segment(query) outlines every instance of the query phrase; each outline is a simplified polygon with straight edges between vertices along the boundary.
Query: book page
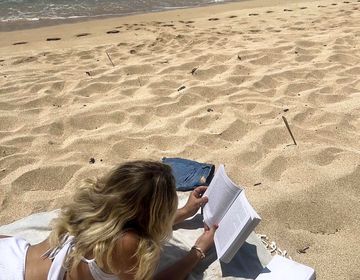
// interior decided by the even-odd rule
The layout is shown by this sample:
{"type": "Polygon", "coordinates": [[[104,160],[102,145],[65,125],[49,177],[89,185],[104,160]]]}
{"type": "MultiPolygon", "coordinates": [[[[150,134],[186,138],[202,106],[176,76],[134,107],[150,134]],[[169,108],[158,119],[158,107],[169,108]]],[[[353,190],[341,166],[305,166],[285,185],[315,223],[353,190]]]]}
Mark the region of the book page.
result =
{"type": "Polygon", "coordinates": [[[204,221],[209,227],[215,224],[219,224],[222,218],[230,206],[242,190],[233,183],[230,179],[225,172],[224,166],[220,165],[213,178],[207,190],[203,195],[208,197],[208,203],[204,206],[203,211],[204,221]]]}
{"type": "Polygon", "coordinates": [[[261,219],[249,203],[245,195],[245,192],[241,192],[240,194],[233,203],[228,210],[219,224],[219,227],[216,232],[214,238],[217,254],[219,259],[226,263],[230,261],[243,244],[247,238],[254,229],[257,226],[261,219]]]}
{"type": "Polygon", "coordinates": [[[219,224],[219,227],[215,233],[214,239],[217,250],[219,259],[223,254],[229,247],[233,243],[235,239],[245,228],[247,223],[252,220],[249,212],[241,201],[243,196],[241,194],[234,202],[225,215],[219,224]]]}

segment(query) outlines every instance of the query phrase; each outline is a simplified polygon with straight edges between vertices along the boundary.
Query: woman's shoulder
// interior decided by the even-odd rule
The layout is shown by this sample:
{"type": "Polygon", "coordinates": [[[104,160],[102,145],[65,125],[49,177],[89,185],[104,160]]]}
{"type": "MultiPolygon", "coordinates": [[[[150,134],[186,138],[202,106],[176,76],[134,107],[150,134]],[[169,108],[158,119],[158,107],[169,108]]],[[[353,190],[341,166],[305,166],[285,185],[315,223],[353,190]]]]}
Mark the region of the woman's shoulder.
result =
{"type": "Polygon", "coordinates": [[[118,271],[118,275],[120,279],[133,279],[134,272],[133,270],[136,266],[138,262],[137,255],[136,255],[138,248],[140,240],[140,236],[135,231],[131,230],[126,230],[120,237],[117,241],[113,255],[113,259],[114,263],[116,263],[118,271]]]}
{"type": "Polygon", "coordinates": [[[123,232],[118,240],[118,242],[123,243],[130,242],[131,244],[136,243],[136,244],[138,243],[140,239],[140,235],[138,233],[135,229],[128,229],[123,232]]]}
{"type": "Polygon", "coordinates": [[[121,234],[121,235],[117,241],[116,246],[116,254],[122,257],[129,256],[127,257],[132,257],[136,252],[139,244],[140,238],[139,234],[134,230],[133,229],[129,229],[125,231],[121,234]]]}

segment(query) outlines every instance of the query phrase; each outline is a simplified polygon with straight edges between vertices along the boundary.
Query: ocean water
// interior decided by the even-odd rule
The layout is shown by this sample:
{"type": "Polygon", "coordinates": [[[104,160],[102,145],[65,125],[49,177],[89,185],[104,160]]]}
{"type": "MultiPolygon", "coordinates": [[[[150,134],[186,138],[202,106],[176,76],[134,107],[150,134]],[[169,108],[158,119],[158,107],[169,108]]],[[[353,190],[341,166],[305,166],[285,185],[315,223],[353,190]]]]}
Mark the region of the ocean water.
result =
{"type": "Polygon", "coordinates": [[[55,20],[78,19],[84,18],[103,17],[118,16],[131,14],[165,10],[180,8],[193,7],[228,2],[235,2],[230,0],[143,0],[0,0],[0,24],[19,21],[39,21],[44,20],[48,21],[55,20]]]}

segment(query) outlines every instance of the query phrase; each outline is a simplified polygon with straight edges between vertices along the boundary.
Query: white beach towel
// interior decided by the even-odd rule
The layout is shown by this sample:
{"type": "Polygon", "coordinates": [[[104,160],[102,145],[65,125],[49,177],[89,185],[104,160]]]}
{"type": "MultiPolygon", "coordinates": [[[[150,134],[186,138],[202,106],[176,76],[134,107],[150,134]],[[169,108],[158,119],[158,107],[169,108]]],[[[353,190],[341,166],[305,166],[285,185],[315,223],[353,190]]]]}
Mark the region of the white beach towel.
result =
{"type": "MultiPolygon", "coordinates": [[[[226,264],[218,261],[216,255],[215,249],[210,250],[206,257],[197,267],[192,273],[188,279],[222,279],[220,278],[243,280],[255,279],[266,265],[270,262],[271,256],[262,243],[259,237],[254,233],[252,233],[230,263],[226,264]]],[[[202,218],[199,213],[192,218],[178,225],[173,232],[173,237],[165,246],[158,269],[161,270],[187,253],[203,230],[202,225],[202,218]]],[[[32,244],[38,243],[46,238],[50,231],[49,223],[53,218],[57,217],[59,210],[53,210],[55,211],[33,214],[8,225],[0,226],[0,235],[13,235],[25,238],[32,244]]],[[[187,200],[189,193],[178,193],[179,197],[179,206],[183,205],[187,200]]]]}

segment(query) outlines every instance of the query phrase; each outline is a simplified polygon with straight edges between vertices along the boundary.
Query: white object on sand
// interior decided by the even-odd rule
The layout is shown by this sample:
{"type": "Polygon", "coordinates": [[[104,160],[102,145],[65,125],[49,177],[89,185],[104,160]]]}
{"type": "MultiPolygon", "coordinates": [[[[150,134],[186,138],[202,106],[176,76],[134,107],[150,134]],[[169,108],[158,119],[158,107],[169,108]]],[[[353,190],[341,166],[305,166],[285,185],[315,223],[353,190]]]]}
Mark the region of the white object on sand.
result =
{"type": "Polygon", "coordinates": [[[255,279],[258,280],[316,280],[315,272],[312,268],[302,264],[296,262],[282,256],[276,255],[264,269],[260,275],[255,279]]]}

